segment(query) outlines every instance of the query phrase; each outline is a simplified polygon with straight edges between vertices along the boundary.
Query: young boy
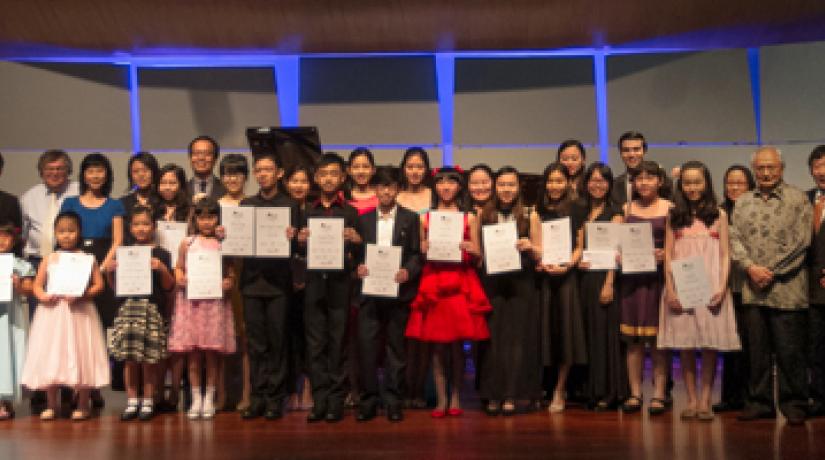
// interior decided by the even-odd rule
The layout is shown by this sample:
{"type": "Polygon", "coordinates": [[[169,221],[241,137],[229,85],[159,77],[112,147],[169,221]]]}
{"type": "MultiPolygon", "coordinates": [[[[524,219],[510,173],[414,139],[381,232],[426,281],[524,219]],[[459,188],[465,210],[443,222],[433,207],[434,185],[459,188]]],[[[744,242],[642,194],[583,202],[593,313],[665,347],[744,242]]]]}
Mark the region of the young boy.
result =
{"type": "Polygon", "coordinates": [[[354,255],[359,248],[361,241],[356,209],[346,203],[340,190],[346,178],[344,160],[336,153],[326,153],[320,158],[313,180],[320,191],[320,197],[307,205],[306,218],[298,235],[298,243],[305,244],[310,237],[308,226],[309,219],[335,217],[344,219],[344,270],[308,270],[307,274],[304,315],[307,351],[307,363],[314,402],[314,406],[307,418],[308,422],[316,422],[326,419],[329,423],[342,420],[345,391],[346,373],[343,366],[345,335],[349,310],[350,288],[350,277],[354,268],[354,255]]]}
{"type": "MultiPolygon", "coordinates": [[[[400,246],[402,250],[401,267],[395,275],[395,281],[399,283],[399,295],[395,298],[361,296],[358,320],[358,333],[360,360],[360,376],[362,388],[357,421],[369,421],[375,417],[380,399],[384,402],[387,417],[392,423],[403,420],[401,401],[406,363],[405,358],[405,332],[409,304],[416,294],[421,264],[419,233],[419,219],[417,214],[397,205],[396,198],[399,191],[399,181],[398,172],[388,167],[379,167],[373,179],[379,203],[377,208],[359,217],[364,243],[382,246],[400,246]],[[384,392],[379,399],[377,365],[382,328],[385,332],[384,392]]],[[[361,279],[369,275],[363,256],[356,272],[361,279]]]]}
{"type": "MultiPolygon", "coordinates": [[[[275,420],[282,417],[287,394],[286,381],[288,371],[286,330],[287,314],[292,286],[289,258],[247,258],[243,260],[240,282],[240,288],[244,303],[244,316],[246,337],[250,364],[250,379],[251,385],[250,406],[241,413],[243,419],[252,419],[262,416],[269,420],[275,420]]],[[[297,205],[293,200],[278,192],[278,183],[283,173],[279,159],[276,154],[266,152],[254,157],[253,172],[260,188],[258,193],[241,201],[240,206],[263,207],[290,207],[291,224],[287,230],[287,238],[292,239],[299,222],[299,213],[297,205]]]]}

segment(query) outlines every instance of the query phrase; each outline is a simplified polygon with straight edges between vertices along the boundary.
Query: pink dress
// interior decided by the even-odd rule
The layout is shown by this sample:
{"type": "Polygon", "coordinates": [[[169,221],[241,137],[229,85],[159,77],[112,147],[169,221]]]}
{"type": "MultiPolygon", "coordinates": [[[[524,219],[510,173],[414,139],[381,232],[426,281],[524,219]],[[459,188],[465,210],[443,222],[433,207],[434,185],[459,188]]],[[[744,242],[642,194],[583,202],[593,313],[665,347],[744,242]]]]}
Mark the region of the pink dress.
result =
{"type": "MultiPolygon", "coordinates": [[[[32,321],[21,381],[22,385],[31,390],[39,390],[55,385],[63,385],[75,388],[101,388],[110,384],[110,371],[108,355],[102,327],[94,302],[89,300],[78,301],[71,305],[63,299],[54,306],[38,305],[32,321]]],[[[60,252],[51,255],[48,261],[49,272],[59,258],[60,252]]]]}
{"type": "MultiPolygon", "coordinates": [[[[727,288],[720,309],[716,314],[707,308],[698,308],[693,311],[677,313],[665,305],[663,293],[660,313],[657,346],[661,348],[686,349],[707,349],[723,351],[741,350],[740,340],[737,333],[731,293],[727,288]]],[[[719,219],[709,229],[700,219],[694,219],[693,224],[689,227],[674,231],[674,260],[697,256],[704,257],[705,269],[712,282],[712,292],[719,292],[721,279],[721,251],[719,235],[719,219]]]]}
{"type": "MultiPolygon", "coordinates": [[[[228,354],[236,351],[235,333],[232,307],[226,299],[204,300],[187,300],[184,289],[178,289],[171,325],[171,330],[168,341],[169,352],[188,352],[197,350],[212,351],[228,354]]],[[[220,242],[213,238],[205,238],[198,236],[188,237],[184,240],[189,246],[188,251],[220,251],[221,247],[220,242]]]]}

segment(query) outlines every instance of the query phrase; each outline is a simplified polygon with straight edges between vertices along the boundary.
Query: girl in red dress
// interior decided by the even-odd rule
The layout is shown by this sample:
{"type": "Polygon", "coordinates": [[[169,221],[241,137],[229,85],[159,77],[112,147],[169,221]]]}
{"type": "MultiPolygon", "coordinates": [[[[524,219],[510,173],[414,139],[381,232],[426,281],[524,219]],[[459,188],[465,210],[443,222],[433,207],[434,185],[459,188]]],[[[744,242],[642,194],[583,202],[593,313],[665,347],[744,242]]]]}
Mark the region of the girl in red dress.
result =
{"type": "MultiPolygon", "coordinates": [[[[461,171],[450,166],[436,171],[434,177],[436,200],[434,211],[463,213],[463,239],[460,244],[462,259],[461,263],[429,261],[424,265],[418,294],[411,304],[411,312],[406,331],[408,337],[433,344],[433,373],[437,395],[437,405],[431,414],[433,418],[441,418],[447,415],[459,416],[464,412],[460,409],[459,393],[464,367],[462,341],[467,340],[484,340],[490,338],[485,317],[491,308],[474,269],[474,261],[480,257],[478,221],[475,216],[466,212],[465,186],[461,171]],[[448,353],[451,361],[449,401],[447,393],[447,373],[448,353]]],[[[428,237],[429,217],[429,212],[421,217],[421,246],[423,254],[427,254],[429,246],[428,237]]]]}

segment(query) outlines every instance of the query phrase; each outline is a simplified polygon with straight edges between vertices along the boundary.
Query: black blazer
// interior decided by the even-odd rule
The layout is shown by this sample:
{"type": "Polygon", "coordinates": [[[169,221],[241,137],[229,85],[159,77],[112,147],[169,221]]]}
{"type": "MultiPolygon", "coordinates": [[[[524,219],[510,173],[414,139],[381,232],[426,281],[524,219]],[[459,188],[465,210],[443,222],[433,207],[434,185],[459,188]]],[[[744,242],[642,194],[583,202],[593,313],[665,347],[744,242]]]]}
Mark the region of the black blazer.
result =
{"type": "MultiPolygon", "coordinates": [[[[821,227],[818,233],[813,235],[813,239],[808,251],[808,265],[810,270],[809,283],[810,287],[809,292],[811,304],[821,305],[825,304],[825,288],[821,288],[820,281],[822,277],[822,270],[825,269],[825,227],[821,227]]],[[[817,188],[806,191],[808,198],[812,205],[815,204],[817,188]]]]}
{"type": "MultiPolygon", "coordinates": [[[[226,190],[221,181],[216,177],[212,175],[211,182],[211,192],[209,195],[212,199],[218,200],[226,194],[226,190]]],[[[193,176],[187,183],[187,191],[189,195],[190,199],[197,193],[195,188],[197,180],[193,176]]]]}
{"type": "MultiPolygon", "coordinates": [[[[410,302],[416,296],[422,264],[419,235],[420,223],[418,214],[398,205],[393,228],[392,245],[402,246],[402,265],[409,273],[409,280],[399,286],[399,300],[403,302],[410,302]]],[[[368,244],[375,244],[377,240],[377,209],[359,216],[362,239],[364,243],[363,248],[368,244]]],[[[364,263],[365,249],[360,251],[359,263],[364,263]]]]}

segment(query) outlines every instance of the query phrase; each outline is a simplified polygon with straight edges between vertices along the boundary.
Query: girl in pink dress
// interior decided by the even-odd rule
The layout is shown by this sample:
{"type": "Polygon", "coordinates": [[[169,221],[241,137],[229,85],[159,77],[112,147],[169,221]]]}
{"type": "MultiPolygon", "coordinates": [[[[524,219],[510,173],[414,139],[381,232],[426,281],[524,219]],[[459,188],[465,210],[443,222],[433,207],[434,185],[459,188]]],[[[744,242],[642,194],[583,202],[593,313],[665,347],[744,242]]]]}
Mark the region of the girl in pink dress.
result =
{"type": "Polygon", "coordinates": [[[22,385],[30,390],[46,390],[48,407],[40,415],[41,420],[53,420],[59,411],[58,386],[67,386],[78,392],[77,408],[71,415],[72,420],[86,420],[90,414],[90,390],[107,386],[110,382],[109,362],[101,322],[92,299],[103,291],[104,283],[97,261],[92,260],[91,274],[85,291],[81,297],[50,294],[46,289],[48,278],[62,258],[72,253],[82,253],[78,246],[81,233],[80,216],[72,211],[63,211],[54,220],[54,235],[59,249],[41,263],[33,285],[33,292],[39,302],[33,318],[22,377],[22,385]]]}
{"type": "Polygon", "coordinates": [[[718,208],[708,169],[701,162],[691,161],[683,164],[675,195],[674,206],[671,210],[667,224],[665,239],[665,285],[660,313],[657,347],[661,349],[681,349],[681,366],[688,394],[688,407],[680,414],[683,420],[696,418],[706,421],[712,420],[711,395],[715,376],[717,352],[740,350],[740,342],[737,334],[731,295],[728,286],[730,267],[728,236],[728,221],[724,211],[718,208]],[[671,263],[694,257],[702,258],[712,295],[706,306],[688,306],[681,303],[674,280],[671,263]],[[696,351],[701,351],[702,359],[701,394],[697,394],[696,381],[696,351]]]}
{"type": "Polygon", "coordinates": [[[178,290],[168,343],[170,353],[188,353],[188,366],[192,395],[192,403],[187,414],[190,419],[211,418],[215,415],[215,394],[219,370],[219,354],[233,354],[236,350],[235,334],[232,307],[226,299],[226,292],[231,290],[234,284],[235,276],[232,263],[224,263],[224,272],[223,283],[224,297],[220,299],[204,300],[189,300],[186,295],[187,277],[186,259],[189,252],[212,251],[221,251],[221,244],[215,236],[215,230],[219,224],[220,208],[216,200],[206,197],[194,204],[194,221],[195,235],[185,238],[181,243],[175,273],[178,290]],[[201,375],[202,362],[205,362],[206,374],[206,389],[202,388],[201,375]]]}

